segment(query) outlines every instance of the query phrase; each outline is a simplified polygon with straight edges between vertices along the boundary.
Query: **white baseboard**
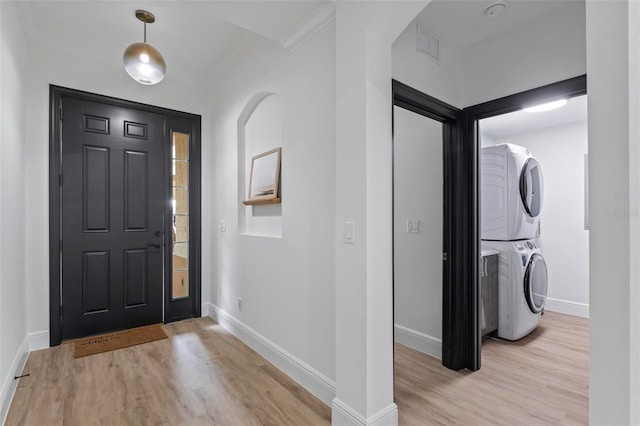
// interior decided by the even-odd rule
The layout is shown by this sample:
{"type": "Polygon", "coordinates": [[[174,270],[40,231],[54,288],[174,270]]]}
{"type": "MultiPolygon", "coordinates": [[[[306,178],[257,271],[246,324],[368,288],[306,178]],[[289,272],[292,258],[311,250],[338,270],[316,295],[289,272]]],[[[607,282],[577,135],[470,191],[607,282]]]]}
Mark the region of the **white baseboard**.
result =
{"type": "Polygon", "coordinates": [[[398,426],[398,409],[397,404],[393,403],[368,418],[366,418],[337,398],[332,401],[332,426],[398,426]]]}
{"type": "Polygon", "coordinates": [[[21,375],[27,359],[29,351],[29,338],[26,337],[19,349],[15,357],[7,376],[2,384],[2,390],[0,394],[0,424],[4,425],[14,395],[16,390],[19,379],[14,379],[15,376],[21,375]]]}
{"type": "Polygon", "coordinates": [[[394,324],[394,340],[398,343],[402,344],[429,355],[438,359],[442,359],[442,340],[440,339],[412,329],[403,326],[398,324],[394,324]]]}
{"type": "Polygon", "coordinates": [[[0,424],[4,425],[12,400],[16,390],[19,379],[13,378],[22,374],[27,359],[30,352],[37,350],[44,349],[49,347],[49,332],[45,330],[43,331],[29,333],[25,338],[15,357],[8,375],[2,385],[2,390],[0,394],[0,424]]]}
{"type": "Polygon", "coordinates": [[[257,332],[215,305],[208,303],[208,313],[211,318],[274,365],[330,407],[336,392],[335,382],[275,344],[257,332]]]}
{"type": "Polygon", "coordinates": [[[33,332],[27,335],[28,344],[28,348],[29,352],[49,348],[50,346],[50,338],[48,330],[41,330],[43,331],[33,332]]]}
{"type": "Polygon", "coordinates": [[[545,305],[545,310],[586,318],[589,318],[589,304],[587,304],[569,301],[551,298],[547,298],[545,305]]]}

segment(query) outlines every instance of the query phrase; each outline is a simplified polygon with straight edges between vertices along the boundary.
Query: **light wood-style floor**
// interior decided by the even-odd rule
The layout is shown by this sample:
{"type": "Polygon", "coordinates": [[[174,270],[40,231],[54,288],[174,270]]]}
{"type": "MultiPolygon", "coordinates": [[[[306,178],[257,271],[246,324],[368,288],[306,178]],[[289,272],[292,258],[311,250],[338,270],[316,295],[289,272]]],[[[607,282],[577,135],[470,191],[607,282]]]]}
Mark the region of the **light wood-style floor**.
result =
{"type": "Polygon", "coordinates": [[[395,396],[399,411],[399,424],[404,425],[430,425],[449,424],[472,425],[559,425],[588,424],[588,361],[589,357],[588,320],[547,311],[541,318],[540,326],[528,336],[515,342],[492,339],[482,345],[482,368],[475,372],[464,371],[456,372],[444,368],[439,360],[401,345],[395,344],[395,396]]]}
{"type": "Polygon", "coordinates": [[[330,421],[330,409],[208,317],[165,325],[168,339],[76,359],[73,358],[73,345],[68,344],[31,353],[24,370],[31,377],[21,378],[5,425],[143,425],[327,425],[330,421]]]}
{"type": "MultiPolygon", "coordinates": [[[[165,325],[169,339],[82,358],[74,359],[72,344],[31,353],[24,370],[32,375],[20,381],[5,425],[212,425],[329,425],[330,409],[209,318],[202,318],[165,325]]],[[[443,367],[438,360],[400,345],[395,346],[395,393],[401,425],[461,424],[468,425],[588,424],[588,320],[548,312],[543,318],[540,326],[533,334],[518,342],[490,341],[484,344],[482,370],[475,372],[454,372],[443,367]]]]}

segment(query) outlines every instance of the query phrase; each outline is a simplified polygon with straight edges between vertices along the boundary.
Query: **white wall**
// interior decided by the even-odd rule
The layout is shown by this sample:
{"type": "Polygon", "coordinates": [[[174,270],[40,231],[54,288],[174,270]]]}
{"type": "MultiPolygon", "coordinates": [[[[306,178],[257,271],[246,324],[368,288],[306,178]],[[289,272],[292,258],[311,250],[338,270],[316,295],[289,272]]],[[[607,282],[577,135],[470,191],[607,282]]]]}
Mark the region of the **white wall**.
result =
{"type": "Polygon", "coordinates": [[[25,245],[24,234],[26,226],[25,218],[25,172],[25,137],[24,128],[25,108],[23,92],[26,81],[26,42],[20,26],[16,7],[14,3],[0,2],[0,191],[0,390],[0,422],[4,421],[7,408],[6,404],[14,389],[13,375],[20,366],[22,347],[26,337],[26,324],[25,259],[25,245]]]}
{"type": "Polygon", "coordinates": [[[211,220],[217,223],[224,220],[228,226],[225,233],[213,228],[214,250],[208,259],[217,271],[211,283],[211,301],[220,321],[231,318],[231,322],[252,330],[331,382],[335,379],[335,337],[333,232],[335,199],[335,26],[330,25],[313,39],[293,53],[288,53],[273,43],[257,37],[250,38],[235,59],[218,77],[209,92],[209,125],[213,132],[213,149],[204,161],[212,164],[213,174],[209,183],[210,197],[216,201],[211,220]],[[250,157],[269,148],[282,147],[282,195],[280,232],[273,232],[272,225],[253,221],[239,234],[238,209],[247,209],[247,215],[260,214],[266,206],[244,207],[241,202],[248,189],[238,187],[238,145],[238,119],[249,101],[260,92],[275,92],[258,105],[247,126],[245,164],[249,164],[250,157]],[[241,310],[238,305],[238,298],[243,298],[241,310]]]}
{"type": "Polygon", "coordinates": [[[441,123],[402,108],[394,107],[394,306],[395,340],[441,359],[442,317],[442,252],[443,230],[443,165],[442,156],[443,128],[441,123]],[[408,233],[407,221],[419,222],[418,233],[408,233]]]}
{"type": "Polygon", "coordinates": [[[393,403],[392,232],[392,149],[391,96],[392,44],[428,1],[394,2],[358,2],[336,1],[336,186],[335,243],[336,377],[336,396],[332,405],[332,420],[335,425],[357,424],[376,425],[397,424],[397,406],[393,403]],[[344,222],[355,221],[357,237],[356,244],[345,244],[342,238],[344,222]]]}
{"type": "Polygon", "coordinates": [[[588,316],[589,292],[589,231],[584,229],[584,156],[587,152],[587,121],[519,134],[498,139],[495,143],[511,143],[528,148],[541,164],[545,182],[543,206],[540,216],[541,222],[541,233],[539,241],[548,269],[549,279],[548,299],[546,309],[575,315],[588,316]]]}
{"type": "Polygon", "coordinates": [[[589,401],[590,423],[595,424],[640,424],[640,302],[640,196],[640,175],[637,168],[640,163],[639,113],[640,93],[637,78],[640,73],[640,10],[636,1],[612,2],[587,1],[587,67],[590,190],[590,369],[589,401]],[[611,215],[612,210],[623,213],[611,215]]]}
{"type": "Polygon", "coordinates": [[[393,44],[392,53],[392,74],[393,78],[442,101],[459,108],[463,106],[463,86],[465,58],[464,59],[465,50],[444,39],[439,40],[440,52],[439,63],[423,53],[417,51],[416,45],[417,41],[417,26],[420,18],[415,18],[406,28],[393,44]]]}
{"type": "MultiPolygon", "coordinates": [[[[154,86],[143,86],[131,79],[124,71],[119,60],[104,63],[88,59],[79,52],[75,55],[62,51],[54,44],[41,39],[36,43],[30,43],[29,52],[28,84],[26,88],[26,109],[29,113],[26,129],[26,203],[25,216],[29,226],[26,231],[26,265],[40,265],[36,268],[30,267],[26,269],[27,290],[27,332],[49,331],[49,307],[48,228],[49,88],[51,84],[203,115],[205,109],[205,101],[198,82],[181,81],[169,73],[163,82],[154,86]]],[[[202,158],[210,157],[211,141],[209,123],[203,119],[202,130],[202,158]]],[[[203,284],[202,301],[208,301],[208,284],[212,280],[210,262],[203,262],[202,280],[203,284]]],[[[203,219],[203,260],[210,256],[210,222],[203,219]]],[[[202,218],[211,217],[211,201],[207,192],[203,191],[202,204],[202,218]]],[[[202,166],[203,182],[210,181],[211,165],[204,161],[202,166]]]]}
{"type": "Polygon", "coordinates": [[[445,39],[440,39],[440,64],[416,50],[417,18],[410,23],[393,45],[393,77],[431,96],[460,108],[466,107],[573,77],[586,73],[585,18],[585,2],[574,1],[548,15],[544,15],[525,24],[465,48],[459,47],[445,39]]]}
{"type": "Polygon", "coordinates": [[[585,13],[585,3],[581,1],[573,1],[555,11],[465,49],[463,69],[463,103],[465,107],[488,101],[573,77],[586,74],[585,13]]]}

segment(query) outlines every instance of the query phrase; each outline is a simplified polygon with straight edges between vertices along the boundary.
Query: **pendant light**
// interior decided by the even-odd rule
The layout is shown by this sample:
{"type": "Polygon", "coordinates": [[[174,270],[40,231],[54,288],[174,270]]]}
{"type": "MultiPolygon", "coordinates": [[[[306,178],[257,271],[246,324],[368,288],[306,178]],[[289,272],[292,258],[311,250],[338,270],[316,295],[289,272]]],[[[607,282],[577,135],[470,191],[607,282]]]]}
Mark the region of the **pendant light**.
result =
{"type": "Polygon", "coordinates": [[[151,13],[145,10],[136,10],[135,15],[138,19],[144,23],[144,42],[134,43],[127,47],[124,53],[123,58],[124,67],[129,76],[138,82],[145,85],[153,85],[158,83],[163,80],[166,70],[166,63],[160,52],[152,46],[146,43],[146,25],[155,22],[155,16],[151,13]]]}

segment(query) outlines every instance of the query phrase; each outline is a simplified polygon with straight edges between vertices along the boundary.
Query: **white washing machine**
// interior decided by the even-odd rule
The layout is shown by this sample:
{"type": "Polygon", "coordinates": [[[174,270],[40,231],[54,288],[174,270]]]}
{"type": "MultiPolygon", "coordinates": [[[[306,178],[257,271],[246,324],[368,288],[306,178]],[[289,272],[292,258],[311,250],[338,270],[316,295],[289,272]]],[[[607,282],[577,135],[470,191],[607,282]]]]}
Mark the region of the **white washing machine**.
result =
{"type": "Polygon", "coordinates": [[[480,156],[481,212],[481,240],[518,240],[536,238],[538,229],[539,215],[542,209],[543,193],[543,174],[539,163],[526,148],[511,144],[501,144],[494,146],[481,148],[480,156]]]}
{"type": "Polygon", "coordinates": [[[499,251],[498,269],[498,337],[510,340],[517,340],[527,335],[536,328],[547,298],[548,280],[546,264],[535,239],[515,241],[482,241],[482,249],[494,249],[499,251]]]}

